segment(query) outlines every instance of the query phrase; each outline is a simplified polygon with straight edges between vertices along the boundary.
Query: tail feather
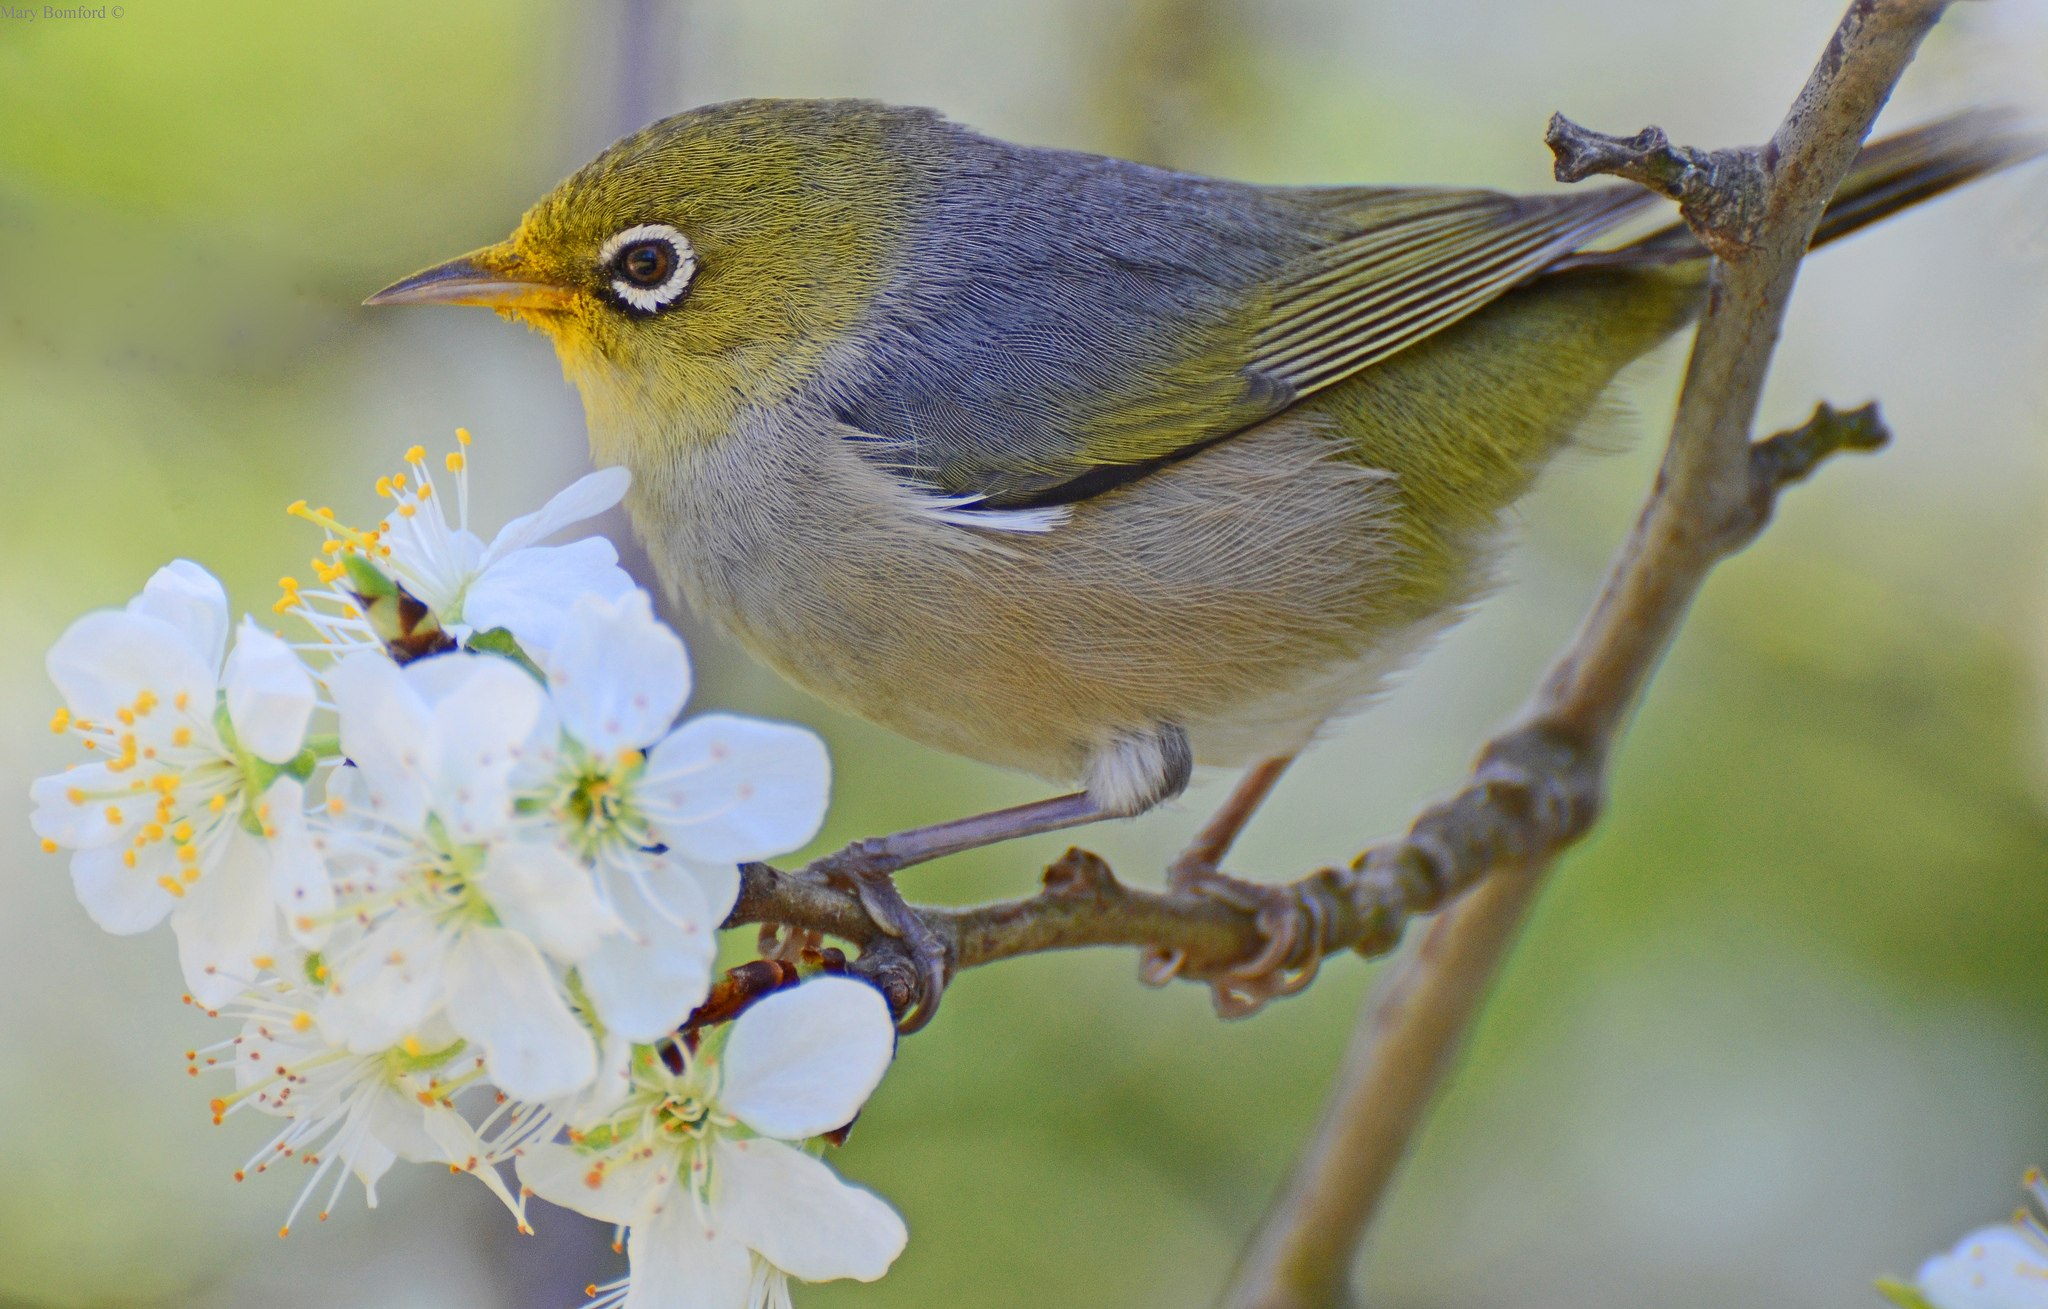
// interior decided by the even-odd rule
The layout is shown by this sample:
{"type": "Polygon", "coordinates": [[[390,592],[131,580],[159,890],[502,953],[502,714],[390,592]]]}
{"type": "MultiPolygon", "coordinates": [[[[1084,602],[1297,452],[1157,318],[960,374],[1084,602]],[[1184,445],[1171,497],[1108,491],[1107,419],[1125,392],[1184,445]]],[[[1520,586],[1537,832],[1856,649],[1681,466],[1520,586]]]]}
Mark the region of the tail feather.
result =
{"type": "MultiPolygon", "coordinates": [[[[1865,147],[1821,217],[1810,247],[1826,245],[1907,208],[1975,180],[2048,154],[2048,137],[2008,110],[1973,110],[1890,136],[1865,147]]],[[[1577,253],[1553,267],[1643,267],[1705,258],[1707,250],[1681,221],[1614,250],[1577,253]]]]}

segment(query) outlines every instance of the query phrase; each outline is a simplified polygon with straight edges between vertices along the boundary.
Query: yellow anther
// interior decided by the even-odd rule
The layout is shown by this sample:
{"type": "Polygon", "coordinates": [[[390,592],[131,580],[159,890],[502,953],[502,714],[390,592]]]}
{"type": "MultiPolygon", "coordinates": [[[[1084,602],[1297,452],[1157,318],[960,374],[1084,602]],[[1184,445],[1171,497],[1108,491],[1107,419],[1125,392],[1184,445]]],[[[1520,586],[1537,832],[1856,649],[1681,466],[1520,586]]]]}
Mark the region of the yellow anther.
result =
{"type": "Polygon", "coordinates": [[[463,446],[467,446],[471,444],[471,435],[468,429],[459,427],[456,431],[456,438],[459,444],[463,446]]]}
{"type": "Polygon", "coordinates": [[[463,470],[465,462],[463,453],[459,451],[447,453],[444,460],[447,470],[452,473],[458,473],[463,470]]]}
{"type": "Polygon", "coordinates": [[[85,803],[87,798],[86,794],[81,788],[73,787],[67,790],[66,797],[68,802],[74,805],[81,805],[85,803]]]}
{"type": "Polygon", "coordinates": [[[308,504],[306,500],[302,499],[295,501],[288,505],[285,511],[289,516],[302,516],[308,513],[308,504]]]}
{"type": "Polygon", "coordinates": [[[617,761],[620,766],[625,767],[636,765],[644,759],[644,753],[638,749],[624,746],[617,751],[617,761]]]}
{"type": "Polygon", "coordinates": [[[213,812],[218,813],[225,809],[227,802],[226,794],[215,794],[208,802],[208,808],[213,812]]]}
{"type": "Polygon", "coordinates": [[[157,884],[176,898],[182,898],[185,894],[185,887],[173,877],[166,875],[157,878],[157,884]]]}
{"type": "Polygon", "coordinates": [[[145,688],[138,695],[134,705],[134,711],[139,715],[146,716],[156,708],[160,702],[159,697],[152,691],[145,688]]]}
{"type": "Polygon", "coordinates": [[[290,592],[298,591],[299,584],[294,576],[287,575],[279,578],[278,585],[284,590],[290,592]]]}
{"type": "Polygon", "coordinates": [[[43,838],[40,844],[42,849],[46,853],[56,853],[59,849],[58,843],[49,838],[43,838]]]}
{"type": "Polygon", "coordinates": [[[54,733],[62,733],[71,725],[72,716],[68,708],[60,707],[53,715],[50,721],[50,730],[54,733]]]}
{"type": "Polygon", "coordinates": [[[326,806],[329,813],[337,816],[343,813],[345,809],[345,802],[342,796],[336,795],[328,798],[326,806]]]}
{"type": "Polygon", "coordinates": [[[375,493],[382,498],[390,498],[394,495],[392,479],[388,477],[380,477],[375,484],[375,493]]]}
{"type": "Polygon", "coordinates": [[[273,967],[275,962],[274,957],[267,955],[252,956],[251,963],[259,969],[269,969],[273,967]]]}
{"type": "Polygon", "coordinates": [[[196,882],[200,878],[201,870],[195,865],[188,865],[181,870],[180,874],[182,881],[188,884],[196,882]]]}
{"type": "Polygon", "coordinates": [[[344,547],[344,543],[337,539],[331,539],[322,543],[321,549],[324,554],[333,554],[341,552],[344,547]]]}
{"type": "Polygon", "coordinates": [[[189,821],[181,821],[171,831],[172,838],[180,843],[189,843],[193,840],[194,830],[189,821]]]}
{"type": "Polygon", "coordinates": [[[291,1019],[291,1025],[294,1030],[300,1032],[306,1031],[312,1027],[314,1021],[311,1014],[303,1010],[295,1013],[291,1019]]]}
{"type": "Polygon", "coordinates": [[[178,846],[176,852],[176,856],[179,861],[185,863],[191,863],[196,861],[199,856],[195,846],[187,842],[178,846]]]}
{"type": "Polygon", "coordinates": [[[112,825],[121,825],[124,821],[124,815],[118,806],[109,804],[105,807],[104,814],[107,822],[112,825]]]}
{"type": "Polygon", "coordinates": [[[418,1057],[422,1052],[422,1047],[416,1036],[408,1036],[402,1041],[401,1046],[405,1054],[411,1057],[418,1057]]]}
{"type": "Polygon", "coordinates": [[[139,835],[139,840],[145,843],[157,841],[163,839],[165,835],[165,829],[160,823],[150,822],[143,827],[139,835]]]}
{"type": "Polygon", "coordinates": [[[133,848],[124,851],[122,856],[124,865],[131,869],[135,868],[138,862],[136,852],[133,848]]]}
{"type": "Polygon", "coordinates": [[[392,476],[391,481],[395,491],[403,492],[407,484],[407,474],[402,471],[392,476]]]}
{"type": "Polygon", "coordinates": [[[167,797],[177,790],[182,774],[174,773],[161,773],[150,779],[151,786],[163,796],[167,797]]]}
{"type": "Polygon", "coordinates": [[[424,446],[415,444],[404,453],[403,459],[410,464],[423,464],[425,455],[424,446]]]}
{"type": "Polygon", "coordinates": [[[172,734],[172,744],[181,748],[191,743],[193,736],[191,728],[187,727],[178,727],[172,734]]]}
{"type": "Polygon", "coordinates": [[[182,712],[187,708],[189,701],[189,694],[183,691],[179,691],[174,698],[174,707],[182,712]]]}
{"type": "Polygon", "coordinates": [[[91,739],[86,739],[81,743],[86,750],[96,750],[98,746],[98,741],[91,739]]]}
{"type": "Polygon", "coordinates": [[[407,518],[415,517],[416,507],[412,504],[408,504],[399,505],[398,512],[402,517],[407,518]]]}
{"type": "Polygon", "coordinates": [[[116,710],[116,717],[123,725],[132,726],[136,720],[136,716],[132,708],[122,707],[116,710]]]}

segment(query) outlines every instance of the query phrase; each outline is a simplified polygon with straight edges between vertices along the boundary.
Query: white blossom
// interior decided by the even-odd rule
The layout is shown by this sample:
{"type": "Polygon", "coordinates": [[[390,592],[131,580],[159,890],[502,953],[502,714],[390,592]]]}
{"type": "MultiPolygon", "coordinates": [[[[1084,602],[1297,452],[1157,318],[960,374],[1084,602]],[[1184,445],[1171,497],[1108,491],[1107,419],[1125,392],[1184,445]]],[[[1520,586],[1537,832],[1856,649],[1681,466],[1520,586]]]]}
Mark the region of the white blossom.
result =
{"type": "Polygon", "coordinates": [[[521,1182],[544,1199],[627,1229],[630,1276],[599,1291],[598,1304],[626,1309],[750,1309],[787,1303],[787,1280],[879,1279],[902,1249],[908,1236],[896,1212],[872,1193],[844,1182],[800,1143],[850,1122],[879,1081],[892,1057],[894,1034],[887,1007],[875,990],[851,978],[824,976],[770,996],[750,1007],[725,1031],[711,1033],[694,1055],[678,1050],[680,1073],[645,1046],[635,1056],[632,1093],[604,1119],[572,1128],[568,1142],[533,1146],[517,1162],[521,1182]]]}
{"type": "Polygon", "coordinates": [[[318,962],[302,957],[226,1005],[223,1012],[241,1022],[238,1034],[216,1046],[187,1053],[195,1071],[215,1068],[233,1074],[234,1090],[210,1102],[216,1124],[245,1109],[286,1120],[234,1175],[237,1181],[291,1161],[312,1170],[279,1231],[285,1236],[331,1171],[335,1181],[316,1214],[324,1222],[351,1174],[361,1181],[369,1207],[377,1206],[377,1184],[398,1159],[439,1163],[480,1178],[526,1228],[523,1204],[504,1183],[483,1140],[455,1106],[458,1095],[482,1088],[483,1061],[444,1020],[432,1020],[390,1048],[364,1053],[336,1044],[318,1017],[324,996],[304,971],[318,971],[318,962]]]}
{"type": "Polygon", "coordinates": [[[342,750],[353,766],[337,772],[331,805],[338,820],[322,841],[336,868],[350,920],[338,926],[326,949],[334,1000],[327,1014],[351,1049],[364,1053],[388,1048],[438,1015],[482,1049],[492,1080],[516,1097],[538,1100],[573,1093],[597,1073],[593,1036],[572,1010],[563,973],[619,924],[597,896],[592,874],[555,842],[536,835],[514,815],[510,777],[543,720],[546,701],[536,680],[500,656],[451,653],[400,667],[379,653],[359,652],[340,661],[328,674],[340,721],[342,750]]]}
{"type": "MultiPolygon", "coordinates": [[[[551,498],[541,509],[508,522],[488,543],[469,528],[469,433],[458,430],[459,449],[444,457],[454,490],[453,517],[421,445],[405,452],[407,470],[376,481],[377,495],[392,502],[386,515],[370,530],[348,527],[330,510],[296,502],[289,512],[318,524],[329,536],[311,566],[324,587],[346,582],[345,556],[357,556],[405,588],[457,642],[498,627],[509,630],[529,656],[553,647],[572,602],[586,593],[615,598],[635,589],[609,541],[595,535],[552,547],[541,543],[561,530],[607,511],[622,499],[631,475],[616,466],[588,474],[551,498]]],[[[377,642],[356,597],[345,588],[301,590],[295,579],[285,578],[278,612],[294,612],[314,626],[323,643],[344,648],[377,642]]]]}
{"type": "MultiPolygon", "coordinates": [[[[1921,1267],[1912,1287],[1886,1286],[1887,1291],[1906,1304],[1916,1299],[1931,1309],[2048,1309],[2048,1233],[2034,1215],[2023,1210],[2012,1222],[1989,1226],[1968,1234],[1949,1251],[1930,1257],[1921,1267]]],[[[2048,1187],[2038,1172],[2030,1171],[2024,1181],[2033,1202],[2048,1213],[2048,1187]]]]}
{"type": "Polygon", "coordinates": [[[775,856],[808,842],[821,824],[829,790],[829,760],[821,740],[802,728],[726,715],[704,715],[669,730],[691,689],[687,653],[679,637],[655,619],[648,596],[637,590],[615,601],[586,595],[572,607],[561,640],[540,659],[561,731],[558,741],[541,747],[533,759],[528,782],[574,852],[595,868],[602,896],[628,930],[608,937],[579,962],[579,976],[607,1028],[637,1041],[655,1041],[673,1030],[705,996],[716,951],[715,932],[737,899],[739,862],[775,856]]]}
{"type": "Polygon", "coordinates": [[[32,824],[48,850],[69,849],[76,893],[97,924],[115,934],[142,932],[170,917],[189,989],[202,1003],[215,1004],[236,992],[255,958],[276,946],[280,908],[294,917],[325,914],[332,900],[325,875],[307,837],[301,784],[316,761],[302,754],[317,695],[311,674],[281,640],[245,621],[228,653],[228,605],[219,582],[197,565],[181,559],[158,571],[124,610],[92,612],[71,625],[48,654],[47,671],[66,701],[51,725],[93,753],[95,760],[35,782],[32,824]]]}

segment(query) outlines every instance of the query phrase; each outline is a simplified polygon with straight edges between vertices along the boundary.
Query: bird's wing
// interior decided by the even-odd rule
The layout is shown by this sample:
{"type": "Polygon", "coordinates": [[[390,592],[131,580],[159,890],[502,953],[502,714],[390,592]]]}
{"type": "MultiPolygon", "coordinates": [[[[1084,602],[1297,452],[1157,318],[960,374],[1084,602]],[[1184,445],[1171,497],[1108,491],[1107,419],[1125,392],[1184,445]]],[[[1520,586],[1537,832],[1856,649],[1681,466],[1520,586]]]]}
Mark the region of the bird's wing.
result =
{"type": "Polygon", "coordinates": [[[1636,188],[1608,188],[1559,196],[1521,197],[1483,191],[1338,192],[1330,196],[1333,208],[1358,217],[1357,231],[1316,251],[1290,271],[1256,333],[1246,371],[1289,389],[1297,399],[1342,380],[1456,321],[1639,212],[1656,197],[1636,188]]]}
{"type": "Polygon", "coordinates": [[[1450,325],[1626,219],[1654,198],[1632,187],[1531,198],[1468,189],[1256,189],[1092,159],[1031,175],[1043,153],[994,171],[986,205],[956,200],[910,260],[918,275],[891,291],[868,343],[869,368],[839,395],[839,418],[866,437],[867,452],[959,509],[1035,509],[1083,500],[1236,433],[1450,325]]]}

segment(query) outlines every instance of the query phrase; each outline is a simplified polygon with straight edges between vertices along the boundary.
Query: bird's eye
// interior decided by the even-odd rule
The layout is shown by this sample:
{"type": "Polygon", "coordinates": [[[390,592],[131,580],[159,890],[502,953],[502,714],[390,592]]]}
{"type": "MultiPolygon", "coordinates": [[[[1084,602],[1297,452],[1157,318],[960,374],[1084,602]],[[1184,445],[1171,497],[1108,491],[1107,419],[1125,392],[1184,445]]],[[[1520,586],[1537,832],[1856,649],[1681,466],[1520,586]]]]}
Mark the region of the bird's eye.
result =
{"type": "Polygon", "coordinates": [[[688,240],[675,228],[662,224],[640,224],[612,235],[600,252],[600,261],[612,275],[610,287],[621,306],[639,314],[654,314],[678,302],[698,267],[694,251],[688,240]]]}

